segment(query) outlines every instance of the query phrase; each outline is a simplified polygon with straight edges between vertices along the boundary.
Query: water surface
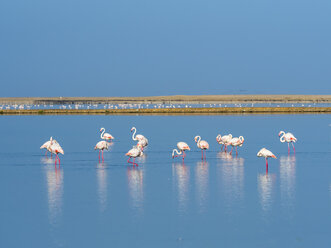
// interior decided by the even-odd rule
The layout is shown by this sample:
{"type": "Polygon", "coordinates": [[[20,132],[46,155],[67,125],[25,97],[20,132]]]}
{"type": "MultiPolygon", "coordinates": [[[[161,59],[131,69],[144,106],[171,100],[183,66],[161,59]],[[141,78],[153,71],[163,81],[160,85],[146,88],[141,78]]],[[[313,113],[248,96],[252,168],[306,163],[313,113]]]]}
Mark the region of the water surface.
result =
{"type": "Polygon", "coordinates": [[[215,115],[211,116],[0,116],[0,193],[1,197],[0,212],[0,247],[24,247],[28,244],[32,247],[309,247],[329,247],[330,242],[331,180],[330,152],[331,134],[331,115],[244,115],[228,116],[215,115]],[[134,126],[150,140],[144,157],[138,159],[139,167],[133,167],[127,164],[125,154],[134,144],[129,130],[134,126]],[[219,133],[245,136],[244,146],[239,148],[238,157],[221,152],[215,138],[219,133]],[[60,155],[61,167],[54,167],[54,160],[47,158],[39,148],[51,135],[60,142],[65,152],[64,156],[60,155]],[[92,149],[100,139],[99,128],[103,127],[116,138],[109,151],[105,153],[105,163],[98,163],[98,153],[92,149]],[[287,145],[279,142],[278,134],[279,130],[292,131],[297,138],[296,153],[287,154],[287,145]],[[171,151],[178,141],[186,141],[191,147],[184,164],[180,159],[171,159],[171,151]],[[279,159],[269,161],[269,174],[266,173],[264,160],[255,156],[262,146],[272,150],[279,159]],[[201,154],[194,142],[194,135],[200,135],[211,144],[205,161],[201,161],[201,154]]]}

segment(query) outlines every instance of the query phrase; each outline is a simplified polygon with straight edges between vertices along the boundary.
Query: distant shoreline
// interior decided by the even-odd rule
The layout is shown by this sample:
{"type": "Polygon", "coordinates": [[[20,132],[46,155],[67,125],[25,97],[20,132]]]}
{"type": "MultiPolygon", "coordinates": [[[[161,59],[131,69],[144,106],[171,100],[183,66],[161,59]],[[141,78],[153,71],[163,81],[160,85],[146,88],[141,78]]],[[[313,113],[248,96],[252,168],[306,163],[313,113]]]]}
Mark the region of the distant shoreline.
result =
{"type": "Polygon", "coordinates": [[[41,109],[30,109],[18,110],[12,109],[4,110],[0,110],[0,115],[196,115],[224,115],[239,114],[243,115],[248,114],[331,114],[331,107],[220,107],[214,108],[210,107],[208,108],[174,108],[140,109],[41,109]]]}
{"type": "Polygon", "coordinates": [[[139,104],[177,103],[191,103],[195,104],[204,103],[331,103],[331,95],[191,95],[176,95],[172,96],[160,96],[138,97],[0,97],[0,104],[51,104],[55,105],[68,104],[139,104]]]}

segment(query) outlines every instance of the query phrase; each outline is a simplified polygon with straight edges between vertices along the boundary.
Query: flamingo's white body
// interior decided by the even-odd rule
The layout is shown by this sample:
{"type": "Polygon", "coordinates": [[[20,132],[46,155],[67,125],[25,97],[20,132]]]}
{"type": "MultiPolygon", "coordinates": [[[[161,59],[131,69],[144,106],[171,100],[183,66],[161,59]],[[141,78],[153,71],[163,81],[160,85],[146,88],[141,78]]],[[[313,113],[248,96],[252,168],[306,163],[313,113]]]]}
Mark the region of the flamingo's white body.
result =
{"type": "Polygon", "coordinates": [[[236,147],[236,154],[238,154],[237,149],[238,146],[242,146],[244,141],[243,135],[242,137],[241,135],[238,139],[237,137],[231,139],[228,144],[229,145],[233,146],[232,147],[231,152],[230,150],[230,154],[232,154],[233,147],[236,147]]]}
{"type": "Polygon", "coordinates": [[[105,128],[102,127],[100,130],[101,134],[101,136],[100,134],[101,139],[108,140],[110,141],[114,139],[114,138],[111,134],[107,133],[105,133],[105,128]]]}
{"type": "Polygon", "coordinates": [[[204,153],[203,151],[207,151],[205,150],[209,149],[209,145],[207,141],[203,140],[202,141],[200,136],[195,136],[195,138],[194,139],[197,144],[197,146],[200,150],[201,149],[202,156],[202,160],[204,157],[206,158],[206,153],[205,156],[204,156],[203,152],[204,153]]]}
{"type": "Polygon", "coordinates": [[[45,142],[40,148],[41,149],[46,149],[45,156],[47,156],[48,147],[49,147],[51,143],[52,137],[51,137],[49,141],[45,142]]]}
{"type": "Polygon", "coordinates": [[[64,155],[64,152],[61,146],[60,145],[57,141],[52,139],[52,138],[51,136],[50,142],[47,148],[47,150],[53,154],[54,154],[56,155],[55,160],[55,165],[56,165],[58,160],[60,166],[60,160],[58,154],[58,153],[62,153],[60,154],[64,155]]]}
{"type": "Polygon", "coordinates": [[[99,162],[100,160],[100,152],[102,152],[102,159],[104,162],[103,151],[104,149],[108,150],[109,146],[109,143],[105,141],[100,141],[95,145],[94,150],[98,149],[99,151],[99,162]]]}
{"type": "Polygon", "coordinates": [[[264,157],[266,161],[266,170],[268,173],[268,158],[271,157],[276,159],[276,156],[270,151],[265,148],[262,148],[257,154],[258,157],[264,157]]]}
{"type": "Polygon", "coordinates": [[[185,150],[186,152],[186,150],[190,150],[190,148],[187,143],[183,142],[179,142],[178,141],[177,146],[179,150],[179,152],[177,149],[173,149],[172,154],[172,158],[177,157],[181,155],[182,155],[182,157],[183,161],[186,156],[185,150]],[[175,151],[178,154],[176,155],[175,156],[175,151]]]}
{"type": "Polygon", "coordinates": [[[221,149],[222,151],[223,147],[224,146],[225,146],[225,150],[227,150],[228,143],[230,142],[232,138],[232,134],[230,134],[222,136],[219,134],[216,138],[217,142],[220,144],[222,144],[221,149]]]}
{"type": "Polygon", "coordinates": [[[131,128],[131,132],[133,132],[132,137],[133,140],[138,141],[138,145],[141,146],[142,150],[144,150],[144,149],[148,144],[148,139],[144,136],[140,134],[137,134],[136,136],[136,129],[137,128],[133,127],[131,128]]]}
{"type": "Polygon", "coordinates": [[[280,140],[282,143],[287,142],[288,144],[288,153],[290,153],[290,148],[289,143],[292,143],[292,146],[295,153],[295,148],[293,142],[294,144],[297,140],[295,136],[291,133],[290,132],[286,133],[284,131],[280,131],[278,136],[280,137],[280,140]]]}
{"type": "Polygon", "coordinates": [[[133,148],[128,151],[125,155],[130,157],[129,158],[127,162],[138,166],[137,162],[136,164],[135,162],[135,158],[137,157],[141,157],[143,154],[143,152],[140,146],[139,145],[137,146],[133,146],[133,148]],[[134,158],[133,162],[130,161],[131,158],[134,158]]]}

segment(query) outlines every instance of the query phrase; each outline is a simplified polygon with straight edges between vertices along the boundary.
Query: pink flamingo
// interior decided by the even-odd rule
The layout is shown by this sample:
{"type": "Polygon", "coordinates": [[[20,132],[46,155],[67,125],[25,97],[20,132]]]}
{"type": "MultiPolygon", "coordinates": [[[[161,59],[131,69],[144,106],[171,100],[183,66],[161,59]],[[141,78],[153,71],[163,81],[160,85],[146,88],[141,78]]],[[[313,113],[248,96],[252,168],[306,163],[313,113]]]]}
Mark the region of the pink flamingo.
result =
{"type": "Polygon", "coordinates": [[[136,128],[134,127],[132,127],[131,130],[132,133],[133,131],[132,138],[134,141],[138,141],[138,145],[142,148],[143,151],[144,149],[148,144],[148,139],[144,136],[140,134],[137,134],[136,136],[136,128]]]}
{"type": "Polygon", "coordinates": [[[100,134],[101,139],[108,140],[110,141],[114,139],[114,138],[111,134],[107,133],[105,133],[105,128],[102,127],[100,130],[101,134],[101,136],[100,134]]]}
{"type": "Polygon", "coordinates": [[[232,138],[232,134],[230,134],[222,136],[220,134],[216,137],[216,141],[220,144],[222,144],[221,149],[222,151],[224,146],[225,147],[225,151],[227,151],[227,146],[230,141],[232,138]]]}
{"type": "Polygon", "coordinates": [[[294,144],[297,140],[293,134],[288,132],[288,133],[283,132],[285,131],[280,131],[278,136],[280,137],[280,140],[282,143],[287,142],[288,144],[288,153],[290,153],[290,148],[289,143],[292,143],[292,146],[295,154],[295,148],[293,142],[294,144]]]}
{"type": "Polygon", "coordinates": [[[241,135],[238,139],[237,137],[231,139],[229,143],[228,144],[232,146],[230,153],[231,155],[232,153],[233,147],[236,147],[236,155],[238,155],[237,148],[238,146],[242,146],[244,141],[243,135],[242,137],[241,135]]]}
{"type": "Polygon", "coordinates": [[[275,155],[270,151],[265,148],[262,148],[257,154],[258,157],[264,157],[266,161],[266,173],[268,173],[268,158],[271,157],[277,159],[275,155]]]}
{"type": "Polygon", "coordinates": [[[60,167],[60,160],[58,154],[58,153],[62,153],[60,154],[64,155],[64,152],[62,148],[59,143],[55,140],[51,139],[53,138],[51,137],[50,143],[48,147],[47,146],[47,150],[53,154],[53,153],[56,154],[55,160],[55,164],[56,166],[58,160],[59,165],[60,167]]]}
{"type": "Polygon", "coordinates": [[[49,141],[45,142],[40,148],[41,149],[46,149],[45,156],[47,157],[47,153],[48,149],[47,149],[50,145],[51,144],[52,136],[49,141]]]}
{"type": "Polygon", "coordinates": [[[102,152],[102,161],[104,161],[104,158],[103,153],[104,149],[108,150],[109,146],[109,143],[105,141],[100,141],[95,145],[94,150],[99,149],[99,163],[100,161],[100,152],[102,152]]]}
{"type": "Polygon", "coordinates": [[[186,144],[188,143],[183,142],[179,142],[178,141],[177,146],[179,150],[179,152],[177,149],[173,149],[172,154],[172,158],[177,157],[181,155],[184,162],[184,160],[185,156],[186,158],[186,154],[185,152],[186,150],[190,150],[190,147],[186,144]],[[175,153],[176,151],[177,155],[175,155],[175,153]]]}
{"type": "Polygon", "coordinates": [[[134,167],[134,165],[138,166],[137,162],[136,164],[135,162],[135,158],[137,157],[141,157],[143,154],[142,148],[138,145],[137,146],[133,146],[133,148],[128,151],[125,155],[130,157],[129,158],[127,162],[132,164],[134,167]],[[133,158],[133,162],[130,161],[131,158],[133,158]]]}
{"type": "Polygon", "coordinates": [[[200,150],[201,148],[202,158],[203,159],[205,158],[206,160],[206,150],[209,149],[209,145],[207,141],[203,140],[202,141],[200,136],[195,136],[195,138],[194,139],[197,144],[197,146],[200,150]],[[205,155],[204,157],[204,152],[202,151],[205,151],[205,155]]]}

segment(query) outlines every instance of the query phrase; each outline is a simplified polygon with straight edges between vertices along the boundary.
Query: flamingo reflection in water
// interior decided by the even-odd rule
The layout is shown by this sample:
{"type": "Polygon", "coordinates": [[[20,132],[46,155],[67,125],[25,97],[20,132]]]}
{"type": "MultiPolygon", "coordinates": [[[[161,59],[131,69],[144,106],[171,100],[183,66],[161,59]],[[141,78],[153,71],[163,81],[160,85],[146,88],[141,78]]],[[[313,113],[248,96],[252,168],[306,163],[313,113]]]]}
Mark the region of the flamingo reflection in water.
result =
{"type": "Polygon", "coordinates": [[[281,156],[280,159],[280,187],[281,191],[282,205],[289,207],[289,206],[293,206],[295,194],[296,169],[296,158],[293,154],[293,156],[281,156]]]}
{"type": "Polygon", "coordinates": [[[276,180],[276,176],[275,174],[271,174],[265,173],[267,174],[258,174],[257,178],[258,182],[258,189],[260,201],[261,206],[263,211],[266,212],[271,208],[273,200],[274,192],[274,185],[276,180]]]}
{"type": "Polygon", "coordinates": [[[144,172],[143,170],[136,167],[129,167],[127,168],[127,172],[128,184],[129,194],[131,198],[132,204],[133,209],[142,211],[143,207],[144,195],[144,172]]]}
{"type": "Polygon", "coordinates": [[[205,210],[205,206],[207,202],[209,189],[208,191],[209,168],[209,163],[206,161],[199,161],[196,163],[195,172],[195,178],[197,187],[196,188],[196,192],[199,205],[201,211],[205,210]]]}
{"type": "Polygon", "coordinates": [[[106,210],[107,202],[107,165],[104,163],[98,163],[96,167],[97,169],[96,171],[97,175],[98,191],[98,195],[100,203],[100,208],[101,212],[104,212],[106,210]]]}
{"type": "Polygon", "coordinates": [[[233,203],[238,201],[242,201],[244,196],[244,164],[245,160],[241,157],[234,157],[228,153],[224,152],[220,152],[216,155],[221,161],[218,160],[218,164],[217,165],[219,174],[222,179],[220,182],[221,184],[221,191],[223,191],[226,205],[230,214],[233,210],[233,203]]]}
{"type": "Polygon", "coordinates": [[[187,167],[184,163],[173,163],[172,166],[172,173],[173,181],[175,185],[177,188],[178,199],[179,205],[179,210],[182,212],[186,212],[189,192],[190,169],[191,168],[187,167]]]}
{"type": "Polygon", "coordinates": [[[63,198],[63,170],[60,168],[55,167],[49,165],[54,163],[53,162],[52,160],[48,160],[50,161],[45,161],[47,164],[44,168],[47,184],[46,182],[47,188],[48,197],[49,219],[49,220],[52,225],[56,225],[59,221],[60,216],[62,212],[63,198]]]}

